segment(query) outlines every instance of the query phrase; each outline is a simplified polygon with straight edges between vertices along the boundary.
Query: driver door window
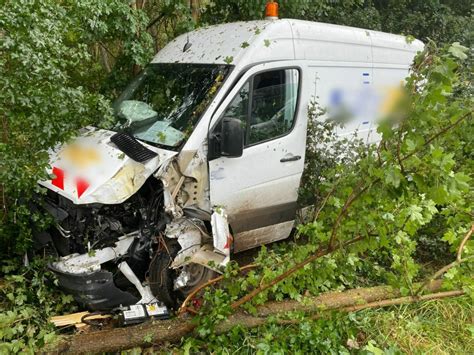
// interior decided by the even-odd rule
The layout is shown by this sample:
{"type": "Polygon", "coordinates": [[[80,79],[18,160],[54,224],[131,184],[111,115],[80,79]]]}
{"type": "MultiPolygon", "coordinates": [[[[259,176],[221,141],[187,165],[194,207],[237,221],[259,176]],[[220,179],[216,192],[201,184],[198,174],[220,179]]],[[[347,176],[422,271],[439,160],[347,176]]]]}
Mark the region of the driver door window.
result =
{"type": "Polygon", "coordinates": [[[246,128],[245,141],[245,146],[252,145],[284,135],[290,131],[294,123],[299,81],[299,71],[296,69],[279,69],[256,74],[247,81],[239,92],[234,98],[224,113],[222,117],[230,117],[239,119],[246,128]]]}

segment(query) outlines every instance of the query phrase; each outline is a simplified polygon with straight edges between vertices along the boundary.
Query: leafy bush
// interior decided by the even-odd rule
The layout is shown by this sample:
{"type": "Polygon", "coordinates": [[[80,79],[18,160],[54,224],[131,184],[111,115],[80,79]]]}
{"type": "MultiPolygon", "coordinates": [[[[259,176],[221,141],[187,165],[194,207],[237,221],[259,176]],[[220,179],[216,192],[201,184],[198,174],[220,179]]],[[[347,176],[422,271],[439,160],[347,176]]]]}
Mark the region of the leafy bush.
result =
{"type": "Polygon", "coordinates": [[[53,341],[56,335],[56,330],[52,323],[47,322],[51,316],[74,310],[72,296],[62,294],[50,283],[54,276],[46,269],[46,261],[38,260],[29,266],[19,269],[12,263],[4,266],[1,270],[5,275],[1,282],[0,295],[0,353],[11,353],[24,352],[33,353],[44,346],[44,344],[53,341]]]}
{"type": "Polygon", "coordinates": [[[347,341],[357,337],[358,330],[353,318],[342,315],[336,315],[315,320],[306,319],[303,315],[294,315],[294,321],[300,321],[293,325],[283,326],[276,324],[273,320],[269,320],[268,324],[250,330],[239,326],[236,327],[226,334],[211,336],[212,341],[192,338],[185,339],[179,349],[187,353],[195,353],[203,351],[207,353],[220,352],[224,349],[228,353],[251,354],[276,354],[293,353],[297,354],[316,353],[337,353],[348,354],[347,341]]]}
{"type": "MultiPolygon", "coordinates": [[[[451,43],[457,41],[470,45],[474,37],[474,32],[471,25],[472,4],[468,1],[428,1],[418,0],[388,1],[354,0],[339,1],[327,0],[318,1],[308,0],[279,0],[280,17],[301,19],[357,27],[399,34],[411,35],[424,41],[430,39],[440,43],[451,43]]],[[[268,0],[212,0],[204,8],[202,18],[203,23],[216,23],[243,20],[254,20],[263,18],[265,5],[268,0]]]]}
{"type": "Polygon", "coordinates": [[[0,239],[3,254],[22,253],[30,245],[32,222],[42,220],[41,216],[33,215],[28,203],[33,193],[40,191],[36,181],[47,178],[46,169],[48,162],[48,149],[74,135],[77,129],[88,124],[107,125],[111,118],[109,101],[97,91],[106,73],[97,62],[90,47],[97,47],[109,42],[121,43],[121,56],[127,58],[129,65],[143,64],[150,59],[151,37],[140,31],[148,21],[142,11],[134,10],[125,2],[118,0],[103,2],[85,0],[73,1],[22,0],[18,1],[7,1],[0,10],[0,116],[2,126],[0,145],[0,186],[2,209],[0,213],[0,239]]]}

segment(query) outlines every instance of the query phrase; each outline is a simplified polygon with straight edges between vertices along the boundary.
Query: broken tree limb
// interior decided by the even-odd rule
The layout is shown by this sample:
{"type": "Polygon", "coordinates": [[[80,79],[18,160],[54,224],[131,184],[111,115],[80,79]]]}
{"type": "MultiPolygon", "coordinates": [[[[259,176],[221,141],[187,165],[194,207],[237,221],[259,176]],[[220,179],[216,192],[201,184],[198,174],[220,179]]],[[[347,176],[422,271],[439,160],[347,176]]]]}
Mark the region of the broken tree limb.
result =
{"type": "Polygon", "coordinates": [[[87,325],[83,321],[84,317],[86,317],[90,320],[94,320],[110,318],[112,315],[100,314],[93,314],[87,311],[80,312],[59,316],[55,316],[50,318],[50,322],[54,324],[57,327],[61,327],[65,326],[74,325],[77,327],[81,327],[87,325]]]}
{"type": "Polygon", "coordinates": [[[448,291],[429,294],[424,295],[420,296],[409,296],[393,299],[374,302],[363,305],[359,305],[347,307],[341,310],[347,312],[352,312],[364,309],[373,308],[384,307],[396,305],[412,303],[431,300],[452,297],[460,296],[465,294],[465,291],[461,290],[454,290],[452,291],[448,291]]]}
{"type": "MultiPolygon", "coordinates": [[[[461,290],[456,290],[454,291],[449,291],[429,294],[417,297],[413,296],[409,296],[386,300],[379,301],[370,303],[337,309],[339,312],[354,312],[371,308],[378,308],[397,305],[406,304],[438,299],[461,296],[465,294],[465,291],[461,290]]],[[[241,313],[237,313],[217,326],[216,333],[220,334],[228,331],[237,325],[247,328],[254,328],[265,324],[268,319],[241,313]]],[[[274,323],[281,325],[299,324],[302,320],[298,319],[287,319],[283,318],[274,320],[274,323]]],[[[328,313],[318,312],[307,317],[311,320],[318,319],[328,313]]]]}
{"type": "MultiPolygon", "coordinates": [[[[363,239],[363,237],[359,236],[340,245],[336,246],[332,249],[328,248],[318,250],[317,252],[285,272],[268,283],[260,286],[238,300],[231,305],[234,310],[248,301],[259,293],[280,282],[309,263],[338,249],[347,246],[363,239]]],[[[194,298],[200,291],[222,280],[224,276],[220,276],[215,278],[198,287],[188,295],[178,310],[178,314],[182,314],[186,311],[196,314],[197,312],[187,306],[190,300],[194,298]]],[[[239,269],[240,272],[255,268],[259,264],[248,264],[239,269]]]]}
{"type": "Polygon", "coordinates": [[[258,287],[253,290],[233,303],[231,305],[232,309],[236,309],[242,305],[250,300],[258,294],[264,291],[280,282],[293,274],[301,269],[306,265],[321,257],[327,255],[336,250],[362,240],[365,237],[361,236],[352,239],[331,249],[320,249],[319,251],[297,264],[269,282],[258,287]]]}
{"type": "Polygon", "coordinates": [[[459,265],[464,262],[468,261],[474,258],[474,254],[465,258],[462,257],[462,255],[465,245],[472,235],[474,231],[474,222],[468,231],[463,238],[459,246],[457,251],[456,260],[449,264],[444,266],[436,272],[424,283],[415,291],[415,296],[421,293],[428,283],[439,278],[452,268],[459,265]]]}
{"type": "MultiPolygon", "coordinates": [[[[186,311],[190,311],[192,313],[196,313],[196,311],[192,310],[191,309],[187,307],[188,303],[202,290],[222,280],[225,276],[221,275],[217,277],[208,281],[195,289],[189,294],[183,302],[178,311],[178,314],[182,314],[186,311]]],[[[249,264],[244,266],[240,267],[238,271],[241,272],[255,268],[259,265],[255,264],[249,264]]]]}
{"type": "Polygon", "coordinates": [[[71,354],[84,353],[95,353],[112,352],[144,346],[150,346],[170,342],[170,343],[177,342],[183,337],[192,332],[196,325],[189,321],[184,321],[176,317],[175,319],[144,323],[139,325],[121,328],[117,328],[73,335],[60,338],[55,344],[52,344],[52,348],[44,349],[44,352],[65,353],[71,354]]]}
{"type": "MultiPolygon", "coordinates": [[[[240,312],[232,315],[217,326],[216,332],[222,333],[237,325],[249,328],[256,327],[265,323],[268,316],[282,316],[291,311],[300,311],[305,312],[315,319],[328,310],[339,310],[348,312],[368,308],[379,307],[404,303],[411,303],[431,299],[460,295],[462,291],[450,291],[451,293],[442,292],[438,294],[434,293],[440,289],[441,281],[437,280],[429,284],[425,289],[433,294],[415,297],[401,297],[400,291],[389,286],[384,286],[356,289],[346,291],[325,293],[315,297],[308,297],[304,303],[291,300],[279,302],[270,302],[257,308],[257,315],[253,316],[240,312]]],[[[135,326],[105,330],[62,337],[45,351],[68,353],[86,353],[113,352],[143,346],[151,346],[166,343],[178,342],[183,337],[191,334],[198,324],[190,320],[176,318],[169,320],[150,322],[135,326]]],[[[288,319],[281,319],[281,324],[287,323],[296,320],[288,319]]]]}
{"type": "MultiPolygon", "coordinates": [[[[296,311],[310,312],[339,309],[354,305],[360,305],[387,299],[397,298],[401,295],[399,290],[390,286],[376,286],[374,287],[352,289],[344,291],[339,291],[327,292],[315,297],[306,298],[305,302],[301,302],[294,300],[288,300],[283,302],[275,301],[271,301],[257,308],[257,315],[261,317],[266,316],[296,311]]],[[[441,287],[441,281],[437,280],[430,284],[428,290],[431,292],[437,292],[441,287]]]]}
{"type": "Polygon", "coordinates": [[[458,249],[457,254],[456,260],[459,262],[461,262],[462,258],[462,253],[467,242],[470,238],[472,235],[474,231],[474,222],[471,226],[470,230],[467,232],[460,244],[458,249]]]}

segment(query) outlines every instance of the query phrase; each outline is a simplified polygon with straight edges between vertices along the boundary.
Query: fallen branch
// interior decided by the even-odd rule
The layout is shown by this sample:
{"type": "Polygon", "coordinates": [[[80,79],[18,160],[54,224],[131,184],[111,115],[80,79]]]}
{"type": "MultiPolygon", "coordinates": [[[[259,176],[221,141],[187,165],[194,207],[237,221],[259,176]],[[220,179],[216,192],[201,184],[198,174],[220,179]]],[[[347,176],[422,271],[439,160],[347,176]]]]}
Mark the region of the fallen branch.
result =
{"type": "Polygon", "coordinates": [[[469,230],[463,238],[459,246],[457,251],[456,260],[449,264],[443,267],[437,271],[424,283],[419,287],[415,293],[416,296],[421,293],[426,287],[430,282],[439,278],[452,268],[461,264],[474,258],[474,254],[465,258],[462,257],[462,255],[465,245],[472,235],[474,231],[474,223],[469,230]]]}
{"type": "MultiPolygon", "coordinates": [[[[327,310],[337,310],[347,312],[357,311],[366,308],[382,307],[392,305],[462,295],[463,291],[454,291],[435,293],[441,286],[441,281],[430,282],[426,289],[433,294],[419,296],[401,297],[400,291],[389,286],[382,286],[349,290],[342,292],[331,292],[308,298],[304,303],[291,300],[279,302],[269,302],[257,308],[256,317],[241,312],[235,313],[217,326],[216,333],[223,333],[238,325],[248,328],[256,327],[264,324],[269,316],[282,316],[278,323],[283,324],[297,323],[297,320],[282,317],[290,311],[300,311],[305,312],[312,318],[321,317],[327,310]]],[[[196,322],[179,318],[145,323],[140,325],[61,337],[57,342],[45,350],[60,353],[90,353],[115,352],[136,347],[149,346],[180,341],[183,336],[190,335],[197,326],[196,322]]]]}
{"type": "MultiPolygon", "coordinates": [[[[222,275],[219,276],[206,282],[195,289],[189,294],[183,302],[178,311],[178,314],[181,314],[189,310],[192,314],[197,312],[187,307],[188,303],[202,290],[222,280],[225,277],[222,275]]],[[[249,264],[244,266],[243,266],[237,271],[241,272],[255,268],[259,265],[255,264],[249,264]]]]}
{"type": "MultiPolygon", "coordinates": [[[[340,312],[354,312],[366,309],[375,308],[380,308],[390,306],[405,304],[410,304],[424,301],[461,296],[465,294],[465,292],[461,290],[456,290],[454,291],[449,291],[429,294],[417,297],[413,296],[409,296],[388,300],[384,300],[366,304],[337,309],[340,312]]],[[[264,325],[268,319],[240,313],[238,313],[229,318],[227,323],[222,323],[217,327],[216,332],[218,335],[226,332],[237,325],[239,325],[249,329],[263,325],[264,325]]],[[[297,324],[302,321],[299,319],[287,319],[283,318],[274,320],[275,324],[284,325],[297,324]]],[[[315,320],[327,315],[327,312],[320,312],[307,317],[310,319],[315,320]]]]}
{"type": "Polygon", "coordinates": [[[426,140],[420,148],[416,149],[412,152],[402,157],[401,156],[401,161],[404,161],[416,154],[420,152],[423,148],[427,147],[430,143],[450,130],[455,127],[463,121],[468,117],[472,116],[472,112],[470,111],[469,111],[456,120],[455,122],[445,127],[426,140]]]}
{"type": "Polygon", "coordinates": [[[272,280],[271,281],[256,288],[230,305],[234,310],[247,302],[260,293],[275,285],[303,268],[306,265],[310,263],[319,258],[329,254],[335,250],[347,246],[363,239],[365,237],[359,236],[352,239],[331,249],[321,249],[317,252],[296,265],[272,280]]]}
{"type": "Polygon", "coordinates": [[[352,312],[364,309],[372,308],[376,308],[396,305],[412,303],[431,300],[452,297],[460,296],[465,294],[465,291],[461,290],[454,290],[452,291],[448,291],[436,293],[428,294],[420,296],[407,296],[389,300],[385,300],[366,304],[367,305],[358,305],[345,308],[343,311],[352,312]]]}
{"type": "MultiPolygon", "coordinates": [[[[359,236],[340,245],[337,245],[331,249],[332,248],[320,248],[317,252],[277,277],[266,284],[261,285],[236,301],[231,305],[232,309],[236,309],[260,293],[280,282],[302,268],[307,264],[321,257],[329,254],[336,250],[354,243],[363,239],[365,237],[359,236]]],[[[200,291],[222,280],[223,276],[222,275],[209,281],[197,288],[191,293],[187,297],[178,310],[178,314],[181,314],[187,311],[196,314],[197,312],[187,306],[190,300],[194,298],[200,291]]],[[[242,267],[239,271],[243,271],[257,267],[257,264],[250,264],[242,267]]]]}
{"type": "Polygon", "coordinates": [[[353,202],[361,196],[372,186],[380,179],[376,179],[376,180],[363,187],[362,186],[365,181],[360,181],[357,187],[349,196],[346,200],[333,226],[330,239],[328,245],[328,250],[331,251],[335,249],[335,244],[337,235],[337,231],[341,223],[347,214],[347,212],[351,206],[353,202]]]}

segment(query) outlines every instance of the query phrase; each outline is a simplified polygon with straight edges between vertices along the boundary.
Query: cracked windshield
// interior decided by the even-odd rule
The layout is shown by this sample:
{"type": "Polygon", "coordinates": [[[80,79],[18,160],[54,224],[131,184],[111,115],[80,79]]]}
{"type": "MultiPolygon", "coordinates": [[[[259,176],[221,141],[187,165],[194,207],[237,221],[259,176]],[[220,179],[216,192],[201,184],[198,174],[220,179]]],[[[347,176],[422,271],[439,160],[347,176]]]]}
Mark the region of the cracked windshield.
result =
{"type": "Polygon", "coordinates": [[[148,66],[125,90],[114,104],[115,113],[118,119],[116,130],[126,132],[141,140],[175,149],[183,143],[191,133],[205,109],[212,99],[232,66],[224,65],[208,65],[175,63],[171,64],[157,63],[148,66]]]}

